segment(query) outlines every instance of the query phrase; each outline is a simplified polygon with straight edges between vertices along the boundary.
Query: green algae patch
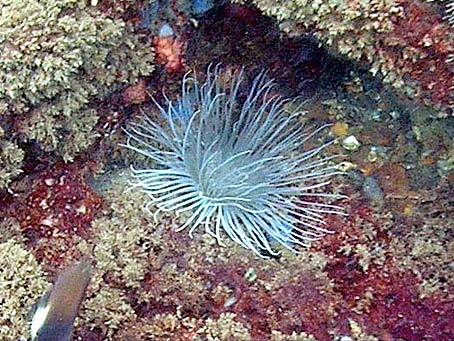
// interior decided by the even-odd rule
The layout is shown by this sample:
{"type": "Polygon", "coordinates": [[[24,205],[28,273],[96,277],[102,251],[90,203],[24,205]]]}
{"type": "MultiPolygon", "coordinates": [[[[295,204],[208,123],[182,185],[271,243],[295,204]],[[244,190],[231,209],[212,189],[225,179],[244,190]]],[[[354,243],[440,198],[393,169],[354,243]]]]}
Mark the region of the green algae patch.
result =
{"type": "Polygon", "coordinates": [[[44,272],[32,254],[22,245],[14,239],[0,242],[0,290],[2,294],[0,300],[0,339],[7,340],[25,339],[28,335],[29,325],[27,321],[27,312],[31,310],[33,306],[48,287],[48,283],[45,279],[44,272]]]}
{"type": "Polygon", "coordinates": [[[4,131],[0,126],[0,189],[8,186],[14,177],[18,176],[22,171],[21,169],[24,157],[24,153],[14,142],[6,140],[4,135],[4,131]]]}
{"type": "Polygon", "coordinates": [[[94,7],[88,6],[83,2],[71,0],[47,0],[41,1],[24,0],[20,1],[3,1],[0,7],[0,24],[2,28],[0,35],[0,123],[14,121],[6,134],[12,138],[17,137],[21,142],[36,141],[44,151],[54,151],[66,161],[70,161],[80,152],[87,149],[96,139],[97,134],[94,128],[100,115],[93,101],[101,99],[129,84],[134,84],[139,77],[149,75],[153,70],[154,55],[151,46],[140,42],[132,27],[120,19],[109,18],[94,7]]]}

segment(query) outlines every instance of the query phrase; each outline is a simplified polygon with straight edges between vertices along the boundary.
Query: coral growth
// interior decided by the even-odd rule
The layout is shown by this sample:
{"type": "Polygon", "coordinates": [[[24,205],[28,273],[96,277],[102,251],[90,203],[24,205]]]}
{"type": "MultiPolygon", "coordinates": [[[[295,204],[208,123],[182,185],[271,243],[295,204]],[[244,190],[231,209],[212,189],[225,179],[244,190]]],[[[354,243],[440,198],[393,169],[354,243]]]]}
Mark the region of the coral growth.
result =
{"type": "Polygon", "coordinates": [[[145,339],[196,339],[200,337],[215,337],[222,340],[243,337],[257,339],[291,339],[324,340],[336,335],[351,335],[359,339],[405,339],[426,338],[432,340],[448,340],[450,333],[449,328],[436,328],[452,320],[448,300],[422,290],[429,288],[404,268],[399,268],[396,257],[407,248],[400,245],[398,254],[390,248],[393,224],[391,218],[378,218],[367,206],[356,203],[352,208],[352,219],[344,220],[338,216],[331,216],[333,226],[338,226],[338,233],[329,236],[317,245],[317,249],[300,255],[284,252],[279,261],[266,261],[254,259],[250,253],[227,240],[229,248],[222,248],[207,237],[200,237],[198,243],[190,243],[186,234],[173,233],[172,228],[179,222],[164,218],[156,223],[142,219],[141,206],[145,194],[132,191],[124,192],[126,185],[123,172],[112,178],[113,186],[105,194],[111,203],[108,213],[112,220],[104,218],[96,221],[96,234],[110,234],[113,238],[93,239],[99,241],[94,252],[96,267],[95,280],[88,297],[86,314],[82,314],[82,323],[76,335],[92,340],[145,339]],[[121,289],[114,295],[125,309],[121,325],[116,322],[119,317],[114,309],[98,316],[93,312],[92,298],[99,305],[110,306],[109,296],[100,292],[121,289]],[[126,280],[132,263],[139,270],[136,279],[140,286],[126,280]],[[114,328],[103,328],[112,319],[114,328]],[[134,244],[138,235],[143,236],[134,244]],[[252,268],[255,276],[249,276],[252,268]]]}
{"type": "MultiPolygon", "coordinates": [[[[135,0],[89,0],[90,4],[100,9],[102,13],[106,14],[110,17],[120,17],[127,18],[129,17],[138,10],[138,2],[135,0]]],[[[148,2],[149,0],[144,1],[148,2]]]]}
{"type": "Polygon", "coordinates": [[[66,160],[71,160],[81,151],[87,149],[97,136],[94,128],[100,116],[91,103],[95,99],[108,95],[126,83],[134,83],[140,75],[149,75],[153,68],[153,54],[150,46],[143,45],[133,33],[128,25],[119,19],[112,20],[83,2],[69,0],[47,1],[24,0],[3,2],[1,14],[2,28],[0,35],[1,54],[0,59],[0,102],[2,122],[13,122],[10,129],[6,132],[7,136],[16,137],[24,141],[37,141],[45,151],[55,151],[66,160]]]}

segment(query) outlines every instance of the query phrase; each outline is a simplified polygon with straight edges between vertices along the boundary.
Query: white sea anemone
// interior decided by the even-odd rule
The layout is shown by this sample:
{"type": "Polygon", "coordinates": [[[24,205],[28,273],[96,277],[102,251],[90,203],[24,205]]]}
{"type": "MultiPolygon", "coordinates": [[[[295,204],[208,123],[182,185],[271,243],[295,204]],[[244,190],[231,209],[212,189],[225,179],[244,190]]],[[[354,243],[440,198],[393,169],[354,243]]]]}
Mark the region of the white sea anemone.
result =
{"type": "Polygon", "coordinates": [[[189,74],[184,77],[181,98],[173,104],[168,98],[163,106],[156,104],[168,123],[164,127],[145,114],[127,128],[127,147],[149,158],[150,162],[145,169],[132,168],[133,186],[145,191],[151,199],[146,206],[147,210],[155,209],[155,217],[160,212],[188,213],[188,218],[178,230],[188,228],[191,237],[196,229],[202,227],[222,245],[222,237],[224,233],[235,242],[261,255],[279,253],[272,248],[274,240],[293,250],[298,245],[306,245],[329,232],[323,219],[324,214],[343,213],[340,207],[326,203],[324,199],[340,197],[336,194],[324,193],[319,189],[328,185],[330,176],[339,173],[332,162],[333,156],[321,157],[320,153],[332,142],[324,143],[314,148],[305,149],[306,142],[323,129],[308,129],[300,121],[301,112],[286,112],[287,101],[271,93],[273,83],[262,73],[253,81],[244,100],[239,100],[240,86],[243,81],[243,71],[228,77],[216,68],[208,73],[205,83],[200,83],[194,75],[189,74]]]}

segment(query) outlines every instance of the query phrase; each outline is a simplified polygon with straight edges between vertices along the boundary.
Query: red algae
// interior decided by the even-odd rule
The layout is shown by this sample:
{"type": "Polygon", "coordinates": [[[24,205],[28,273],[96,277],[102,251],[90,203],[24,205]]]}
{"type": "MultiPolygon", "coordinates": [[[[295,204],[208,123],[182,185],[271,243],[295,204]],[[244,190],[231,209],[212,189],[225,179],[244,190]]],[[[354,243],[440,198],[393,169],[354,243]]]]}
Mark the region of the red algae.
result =
{"type": "Polygon", "coordinates": [[[404,9],[404,18],[400,18],[394,22],[394,29],[384,39],[384,48],[379,48],[377,52],[384,57],[391,68],[395,68],[408,74],[414,80],[418,82],[420,87],[423,91],[423,98],[428,98],[434,105],[450,106],[454,105],[454,94],[453,90],[454,78],[453,70],[446,61],[449,55],[454,53],[454,45],[449,37],[453,35],[450,26],[442,21],[441,14],[431,5],[420,1],[400,0],[400,4],[404,9]]]}
{"type": "Polygon", "coordinates": [[[329,266],[327,270],[335,282],[335,287],[341,294],[347,309],[343,313],[360,322],[366,331],[382,337],[389,334],[393,339],[420,340],[450,340],[452,336],[452,331],[440,327],[454,323],[453,313],[454,309],[446,302],[438,298],[420,299],[417,288],[418,280],[415,275],[405,272],[398,272],[394,269],[372,267],[366,275],[354,268],[354,264],[349,264],[340,260],[335,266],[329,266]],[[365,299],[366,292],[370,292],[373,297],[368,299],[368,305],[363,307],[364,312],[358,314],[351,311],[359,301],[365,299]]]}
{"type": "Polygon", "coordinates": [[[101,198],[96,194],[81,180],[80,175],[75,172],[70,166],[57,166],[53,169],[44,173],[41,177],[33,186],[33,190],[24,200],[22,209],[18,212],[22,227],[26,230],[33,230],[37,232],[39,236],[49,235],[53,230],[57,229],[64,232],[72,232],[78,235],[82,236],[86,235],[90,224],[101,205],[101,198]]]}
{"type": "Polygon", "coordinates": [[[336,303],[336,296],[326,292],[324,287],[324,283],[313,274],[306,271],[296,274],[297,280],[282,286],[272,297],[271,302],[277,302],[268,309],[271,313],[272,319],[278,322],[274,328],[290,335],[293,331],[300,332],[305,332],[313,335],[318,339],[323,340],[331,338],[328,332],[334,325],[335,317],[337,314],[333,308],[336,303]]]}
{"type": "Polygon", "coordinates": [[[229,300],[232,304],[226,301],[222,302],[210,301],[210,315],[215,317],[219,316],[222,312],[229,311],[234,312],[244,324],[249,324],[251,329],[251,336],[257,339],[264,339],[269,335],[270,331],[268,321],[269,317],[267,313],[266,307],[271,305],[272,303],[269,293],[265,292],[263,288],[256,285],[248,283],[244,277],[246,270],[244,265],[235,262],[228,266],[216,266],[210,269],[210,280],[213,280],[212,286],[222,285],[233,290],[229,300]]]}
{"type": "MultiPolygon", "coordinates": [[[[33,183],[31,191],[23,194],[13,206],[16,208],[12,215],[18,220],[25,236],[32,247],[38,247],[38,250],[45,245],[52,248],[52,244],[60,244],[69,247],[73,236],[77,236],[85,239],[89,238],[90,224],[101,208],[102,200],[100,196],[95,193],[85,184],[75,166],[57,164],[52,169],[41,173],[33,183]]],[[[41,248],[39,254],[48,256],[62,258],[54,250],[49,253],[41,248]]]]}
{"type": "MultiPolygon", "coordinates": [[[[330,236],[320,243],[317,247],[322,249],[329,254],[329,261],[325,270],[334,283],[334,291],[341,295],[336,307],[339,314],[338,321],[341,325],[341,318],[356,320],[366,332],[378,336],[383,339],[430,340],[451,340],[453,335],[452,328],[443,327],[454,323],[453,307],[446,298],[441,295],[433,295],[426,298],[422,298],[418,289],[421,280],[415,275],[408,271],[399,269],[389,249],[390,237],[384,227],[390,224],[375,217],[372,211],[365,206],[361,205],[352,208],[350,216],[354,218],[342,226],[336,235],[330,236]],[[369,250],[367,255],[370,259],[365,270],[361,254],[357,251],[359,245],[364,245],[369,250]],[[384,259],[378,262],[373,260],[374,245],[386,250],[384,259]],[[373,240],[367,240],[365,227],[375,233],[373,240]]],[[[341,222],[337,218],[337,226],[341,222]]]]}
{"type": "Polygon", "coordinates": [[[327,329],[328,322],[334,318],[333,308],[336,299],[326,292],[325,287],[326,283],[305,268],[299,271],[277,288],[267,289],[265,284],[273,279],[273,273],[265,271],[259,263],[255,264],[258,277],[260,281],[249,282],[245,277],[246,265],[234,261],[227,264],[211,267],[209,280],[213,287],[221,285],[231,289],[231,294],[228,300],[215,301],[211,295],[208,307],[211,316],[218,316],[223,312],[233,312],[243,324],[249,326],[251,336],[255,339],[269,339],[272,331],[277,330],[290,334],[294,331],[299,332],[307,332],[322,340],[330,338],[327,329]]]}

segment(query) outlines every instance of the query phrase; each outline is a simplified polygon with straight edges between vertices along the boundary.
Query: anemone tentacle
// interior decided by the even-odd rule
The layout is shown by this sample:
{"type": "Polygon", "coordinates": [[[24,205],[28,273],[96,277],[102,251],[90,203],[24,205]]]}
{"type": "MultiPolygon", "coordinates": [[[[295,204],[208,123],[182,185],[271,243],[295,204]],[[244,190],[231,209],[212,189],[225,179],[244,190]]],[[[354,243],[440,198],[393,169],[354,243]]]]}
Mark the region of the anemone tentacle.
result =
{"type": "Polygon", "coordinates": [[[160,104],[153,100],[161,115],[166,118],[167,126],[162,126],[144,113],[138,121],[134,122],[125,130],[128,137],[125,146],[146,157],[150,162],[145,169],[131,168],[134,188],[140,188],[149,195],[150,201],[146,205],[146,210],[156,207],[154,218],[160,212],[191,213],[177,230],[189,229],[190,236],[201,227],[222,246],[222,231],[235,242],[261,255],[265,252],[272,255],[278,254],[273,245],[273,239],[293,251],[298,244],[304,246],[330,232],[323,218],[325,214],[344,214],[342,207],[325,201],[343,198],[344,196],[320,191],[330,183],[330,177],[341,173],[333,162],[336,156],[320,156],[332,141],[310,148],[305,147],[306,142],[316,137],[327,125],[312,130],[300,122],[301,111],[286,112],[288,100],[272,94],[273,82],[267,78],[266,73],[261,73],[253,80],[246,98],[241,101],[239,97],[243,84],[243,71],[228,76],[217,67],[208,71],[205,83],[200,83],[194,73],[186,74],[182,82],[182,96],[174,103],[164,95],[165,103],[160,104]]]}

